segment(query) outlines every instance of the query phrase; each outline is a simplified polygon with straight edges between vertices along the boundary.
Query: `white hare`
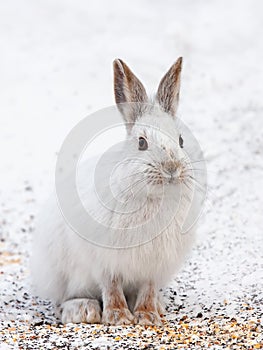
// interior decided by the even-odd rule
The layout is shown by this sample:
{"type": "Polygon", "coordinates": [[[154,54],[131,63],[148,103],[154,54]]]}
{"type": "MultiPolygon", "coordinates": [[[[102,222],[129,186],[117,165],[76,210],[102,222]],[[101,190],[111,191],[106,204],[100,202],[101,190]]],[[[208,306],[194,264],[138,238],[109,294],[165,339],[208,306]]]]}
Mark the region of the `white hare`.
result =
{"type": "MultiPolygon", "coordinates": [[[[162,79],[156,95],[153,100],[149,100],[142,84],[121,59],[114,60],[114,86],[116,103],[126,125],[127,137],[113,157],[109,152],[109,164],[121,164],[111,178],[111,187],[120,201],[115,201],[114,210],[106,210],[94,195],[93,183],[87,179],[94,170],[94,163],[87,161],[80,169],[80,186],[84,205],[92,211],[96,220],[86,228],[89,234],[105,244],[94,244],[89,240],[79,236],[69,226],[60,211],[54,194],[43,210],[35,233],[33,249],[32,270],[35,283],[40,296],[52,299],[57,305],[60,317],[63,323],[73,322],[102,323],[113,325],[136,323],[144,325],[159,324],[164,311],[159,296],[159,291],[172,277],[177,271],[194,241],[194,227],[190,228],[186,234],[182,234],[182,227],[185,221],[189,219],[190,208],[195,198],[191,162],[184,151],[183,138],[178,127],[176,115],[179,97],[182,58],[179,58],[162,79]]],[[[106,176],[98,181],[100,189],[107,199],[109,191],[109,180],[106,176]]]]}

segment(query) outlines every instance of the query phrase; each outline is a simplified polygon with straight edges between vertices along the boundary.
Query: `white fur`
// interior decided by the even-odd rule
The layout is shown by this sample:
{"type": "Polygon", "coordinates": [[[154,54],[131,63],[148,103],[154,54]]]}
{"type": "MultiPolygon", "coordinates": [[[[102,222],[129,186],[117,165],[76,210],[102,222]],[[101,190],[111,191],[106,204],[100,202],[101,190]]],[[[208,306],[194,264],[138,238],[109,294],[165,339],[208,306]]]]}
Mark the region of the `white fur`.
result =
{"type": "MultiPolygon", "coordinates": [[[[85,208],[94,214],[98,221],[97,226],[93,224],[86,229],[94,231],[89,233],[89,237],[110,245],[114,242],[119,247],[136,244],[135,248],[113,249],[93,244],[77,235],[67,224],[59,209],[55,194],[50,198],[42,212],[34,236],[32,267],[33,276],[39,295],[53,300],[58,303],[74,298],[101,298],[103,279],[107,276],[121,276],[125,293],[137,289],[144,281],[152,280],[158,288],[165,285],[179,269],[194,240],[194,229],[182,236],[181,228],[186,219],[194,194],[185,186],[178,184],[165,186],[163,195],[160,186],[150,185],[144,186],[135,197],[126,204],[127,192],[121,196],[122,201],[116,204],[115,209],[136,208],[144,201],[143,207],[128,215],[118,215],[114,212],[109,212],[101,204],[96,196],[92,177],[94,173],[94,161],[89,160],[79,168],[78,177],[79,192],[85,208]],[[169,215],[173,213],[178,187],[182,192],[182,199],[176,216],[160,235],[155,235],[159,228],[169,215]],[[128,226],[138,223],[137,229],[133,231],[134,236],[129,234],[128,226]],[[158,220],[149,220],[147,226],[142,228],[141,224],[153,215],[158,220]],[[140,240],[144,242],[147,237],[151,240],[147,243],[136,245],[140,240]],[[107,230],[107,225],[115,228],[107,230]],[[98,223],[103,222],[105,226],[98,223]]],[[[178,144],[179,131],[175,120],[164,113],[154,110],[152,114],[142,117],[135,125],[119,153],[112,154],[109,163],[118,163],[122,154],[123,159],[136,155],[152,162],[152,158],[157,161],[165,161],[172,157],[179,159],[185,156],[178,144]],[[149,141],[149,151],[138,151],[138,137],[145,132],[149,141]],[[166,145],[166,150],[162,151],[157,148],[162,145],[166,145]],[[165,135],[170,135],[174,141],[169,140],[165,135]],[[155,151],[151,152],[155,145],[155,151]]],[[[128,185],[122,178],[148,168],[144,163],[131,162],[119,167],[113,176],[111,185],[113,191],[128,185]]],[[[99,182],[101,188],[105,187],[105,200],[107,197],[109,180],[102,177],[99,182]]]]}

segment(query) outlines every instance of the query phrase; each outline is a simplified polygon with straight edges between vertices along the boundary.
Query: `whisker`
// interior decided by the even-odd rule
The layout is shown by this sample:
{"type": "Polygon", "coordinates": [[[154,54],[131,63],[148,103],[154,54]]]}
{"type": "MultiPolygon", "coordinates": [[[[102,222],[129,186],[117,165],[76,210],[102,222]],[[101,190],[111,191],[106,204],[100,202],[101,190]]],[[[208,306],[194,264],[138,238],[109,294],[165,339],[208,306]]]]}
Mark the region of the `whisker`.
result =
{"type": "Polygon", "coordinates": [[[189,190],[193,190],[192,189],[187,183],[184,179],[182,182],[189,190]]]}
{"type": "Polygon", "coordinates": [[[196,183],[198,185],[197,188],[198,191],[205,194],[206,196],[206,202],[210,203],[211,207],[213,205],[212,202],[212,200],[216,200],[218,199],[215,193],[208,186],[204,188],[204,186],[198,182],[195,178],[190,178],[192,179],[187,178],[187,179],[190,183],[196,183]],[[213,196],[212,197],[212,198],[209,197],[213,196]]]}
{"type": "Polygon", "coordinates": [[[139,171],[135,173],[129,175],[120,179],[120,180],[124,180],[131,177],[142,174],[145,174],[145,170],[141,171],[139,171]]]}
{"type": "Polygon", "coordinates": [[[119,192],[115,197],[117,200],[117,197],[125,193],[126,192],[131,190],[132,188],[145,181],[146,183],[147,179],[148,178],[144,178],[140,179],[131,184],[125,189],[119,192]]]}
{"type": "Polygon", "coordinates": [[[146,181],[146,179],[144,178],[139,180],[138,180],[126,188],[121,191],[111,198],[105,203],[102,204],[106,205],[109,204],[111,201],[116,200],[117,200],[117,197],[130,191],[133,186],[135,186],[140,183],[144,181],[146,181]]]}
{"type": "Polygon", "coordinates": [[[131,192],[130,196],[126,198],[125,203],[124,201],[125,205],[132,197],[134,199],[138,193],[142,192],[141,191],[145,186],[145,185],[142,181],[143,186],[140,187],[136,192],[136,193],[132,191],[131,192]]]}
{"type": "Polygon", "coordinates": [[[187,181],[188,179],[188,183],[193,186],[192,187],[191,190],[195,188],[197,191],[204,194],[207,199],[207,194],[208,192],[207,187],[205,187],[194,178],[189,176],[184,180],[187,181]],[[193,185],[195,184],[196,186],[193,185]],[[190,178],[190,182],[189,180],[190,178]]]}

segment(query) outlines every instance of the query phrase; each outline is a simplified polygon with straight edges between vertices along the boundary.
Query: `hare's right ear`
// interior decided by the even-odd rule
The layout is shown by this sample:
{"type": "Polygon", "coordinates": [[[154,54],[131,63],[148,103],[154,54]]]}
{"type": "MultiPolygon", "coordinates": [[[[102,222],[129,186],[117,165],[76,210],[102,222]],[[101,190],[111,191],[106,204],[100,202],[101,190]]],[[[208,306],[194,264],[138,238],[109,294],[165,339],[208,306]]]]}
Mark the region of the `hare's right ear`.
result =
{"type": "Polygon", "coordinates": [[[172,66],[162,79],[159,85],[156,97],[159,104],[164,111],[174,117],[176,116],[177,107],[178,107],[180,88],[180,82],[182,66],[182,57],[180,57],[172,66]]]}
{"type": "Polygon", "coordinates": [[[132,72],[129,68],[123,61],[119,59],[115,59],[113,63],[114,73],[114,84],[115,100],[118,108],[122,115],[126,125],[127,131],[129,133],[137,118],[141,116],[145,107],[145,105],[148,101],[148,98],[145,89],[143,85],[140,81],[132,72]]]}

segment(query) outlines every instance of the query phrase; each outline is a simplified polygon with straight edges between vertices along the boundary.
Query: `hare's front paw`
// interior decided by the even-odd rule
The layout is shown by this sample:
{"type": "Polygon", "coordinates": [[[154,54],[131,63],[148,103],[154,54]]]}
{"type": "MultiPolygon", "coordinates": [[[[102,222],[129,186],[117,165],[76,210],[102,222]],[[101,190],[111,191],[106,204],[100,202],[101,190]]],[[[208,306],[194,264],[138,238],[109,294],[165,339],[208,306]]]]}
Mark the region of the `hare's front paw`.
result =
{"type": "Polygon", "coordinates": [[[94,299],[73,299],[65,302],[60,306],[61,320],[63,324],[70,323],[100,323],[101,319],[101,309],[100,305],[98,301],[94,299]]]}
{"type": "Polygon", "coordinates": [[[134,310],[135,323],[142,325],[162,325],[162,323],[160,315],[163,315],[164,309],[161,303],[159,293],[157,288],[154,283],[155,282],[150,281],[146,281],[141,287],[138,293],[136,302],[134,310]]]}
{"type": "Polygon", "coordinates": [[[155,325],[159,326],[163,324],[162,323],[159,313],[156,311],[135,311],[134,314],[135,322],[136,324],[145,325],[155,325]]]}
{"type": "Polygon", "coordinates": [[[109,325],[125,325],[130,324],[132,323],[134,318],[132,314],[129,310],[128,308],[123,308],[119,309],[115,308],[107,308],[103,311],[102,322],[103,323],[109,325]]]}

